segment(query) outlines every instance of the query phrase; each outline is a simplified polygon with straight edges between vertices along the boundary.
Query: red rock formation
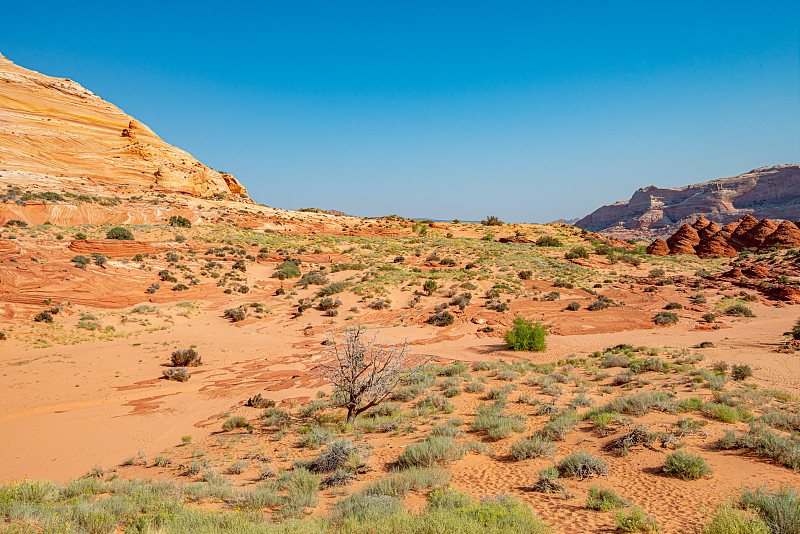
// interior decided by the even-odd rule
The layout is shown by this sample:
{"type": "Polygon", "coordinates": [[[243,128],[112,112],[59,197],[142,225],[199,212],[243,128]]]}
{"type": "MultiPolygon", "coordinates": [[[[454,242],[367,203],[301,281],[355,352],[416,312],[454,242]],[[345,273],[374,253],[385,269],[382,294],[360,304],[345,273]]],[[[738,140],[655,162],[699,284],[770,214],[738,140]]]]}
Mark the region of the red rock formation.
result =
{"type": "Polygon", "coordinates": [[[767,219],[763,219],[753,228],[742,237],[742,240],[747,243],[747,248],[752,248],[759,249],[767,237],[774,233],[778,226],[779,226],[777,222],[767,219]]]}
{"type": "Polygon", "coordinates": [[[18,244],[13,240],[0,240],[0,261],[4,261],[12,258],[16,256],[20,253],[20,248],[18,244]]]}
{"type": "Polygon", "coordinates": [[[685,224],[665,242],[669,245],[670,254],[695,254],[695,246],[700,245],[700,239],[697,230],[687,224],[685,224]]]}
{"type": "Polygon", "coordinates": [[[723,226],[720,231],[720,235],[727,240],[735,231],[739,225],[739,221],[734,221],[723,226]]]}
{"type": "Polygon", "coordinates": [[[707,227],[711,222],[703,216],[702,215],[690,226],[699,232],[707,227]]]}
{"type": "Polygon", "coordinates": [[[718,233],[720,232],[720,229],[716,222],[711,221],[711,222],[699,231],[700,241],[701,239],[701,244],[708,241],[718,233]]]}
{"type": "Polygon", "coordinates": [[[721,276],[725,278],[732,278],[738,280],[744,278],[744,274],[741,269],[737,268],[734,268],[722,274],[721,276]]]}
{"type": "Polygon", "coordinates": [[[651,255],[660,256],[664,256],[669,254],[670,250],[668,245],[663,239],[657,238],[652,244],[647,247],[647,253],[651,255]]]}
{"type": "Polygon", "coordinates": [[[2,87],[0,98],[0,154],[3,171],[27,174],[33,184],[44,175],[53,175],[82,184],[89,180],[93,183],[145,187],[155,186],[172,191],[187,193],[195,196],[232,195],[242,199],[247,196],[246,190],[232,175],[218,172],[204,165],[184,151],[165,142],[148,127],[73,81],[44,75],[16,65],[0,54],[0,83],[2,87]]]}
{"type": "Polygon", "coordinates": [[[800,246],[800,228],[794,223],[787,221],[783,221],[774,232],[765,238],[761,245],[765,249],[774,247],[785,248],[790,248],[800,246]]]}
{"type": "Polygon", "coordinates": [[[774,247],[787,248],[800,246],[800,227],[789,221],[778,222],[768,219],[758,221],[750,215],[746,215],[738,221],[726,225],[720,230],[716,222],[710,222],[701,217],[692,226],[684,225],[665,242],[657,238],[647,249],[648,253],[655,255],[663,255],[664,245],[668,246],[670,254],[695,254],[703,258],[732,257],[737,255],[739,251],[746,249],[764,250],[774,247]],[[699,234],[696,228],[700,228],[699,234]]]}
{"type": "Polygon", "coordinates": [[[718,234],[707,241],[696,247],[696,252],[699,257],[705,258],[734,257],[738,255],[738,252],[728,244],[724,237],[718,234]]]}
{"type": "Polygon", "coordinates": [[[748,268],[743,271],[744,276],[748,278],[764,279],[770,277],[770,273],[767,269],[759,265],[755,265],[748,268]]]}
{"type": "Polygon", "coordinates": [[[105,239],[98,240],[76,240],[72,241],[68,248],[77,254],[88,255],[95,253],[114,258],[121,257],[132,257],[138,254],[154,254],[158,251],[148,242],[105,239]]]}
{"type": "Polygon", "coordinates": [[[723,178],[684,187],[671,188],[645,187],[637,190],[629,200],[602,207],[575,223],[577,227],[594,231],[601,231],[616,237],[631,237],[675,232],[682,224],[696,222],[700,215],[716,220],[721,225],[735,220],[748,213],[759,219],[765,218],[794,220],[800,217],[800,165],[795,163],[760,168],[735,177],[723,178]]]}
{"type": "Polygon", "coordinates": [[[749,247],[750,246],[748,241],[745,237],[747,233],[758,225],[759,221],[750,215],[748,214],[741,218],[735,231],[730,236],[728,239],[729,244],[739,251],[749,247]]]}

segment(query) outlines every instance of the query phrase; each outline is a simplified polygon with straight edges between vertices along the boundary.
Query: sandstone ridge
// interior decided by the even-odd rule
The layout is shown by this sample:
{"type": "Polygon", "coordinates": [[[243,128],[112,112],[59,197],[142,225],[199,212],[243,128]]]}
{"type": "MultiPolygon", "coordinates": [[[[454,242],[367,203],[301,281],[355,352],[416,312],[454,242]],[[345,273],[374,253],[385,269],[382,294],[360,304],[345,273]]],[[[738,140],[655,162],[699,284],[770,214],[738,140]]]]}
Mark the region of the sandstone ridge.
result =
{"type": "Polygon", "coordinates": [[[247,199],[247,191],[232,175],[218,172],[204,165],[186,152],[165,142],[148,127],[77,83],[68,79],[51,77],[18,66],[0,55],[0,178],[12,174],[18,179],[27,175],[32,184],[42,175],[58,178],[67,188],[73,183],[148,188],[152,186],[167,191],[183,193],[198,197],[221,195],[247,199]]]}
{"type": "Polygon", "coordinates": [[[630,237],[669,235],[685,224],[690,224],[701,216],[715,220],[721,225],[733,222],[748,214],[757,219],[778,219],[797,220],[800,216],[800,164],[787,164],[759,168],[735,177],[723,178],[679,188],[662,188],[651,186],[637,190],[630,200],[604,206],[576,222],[574,226],[593,231],[601,231],[621,238],[630,237]]]}

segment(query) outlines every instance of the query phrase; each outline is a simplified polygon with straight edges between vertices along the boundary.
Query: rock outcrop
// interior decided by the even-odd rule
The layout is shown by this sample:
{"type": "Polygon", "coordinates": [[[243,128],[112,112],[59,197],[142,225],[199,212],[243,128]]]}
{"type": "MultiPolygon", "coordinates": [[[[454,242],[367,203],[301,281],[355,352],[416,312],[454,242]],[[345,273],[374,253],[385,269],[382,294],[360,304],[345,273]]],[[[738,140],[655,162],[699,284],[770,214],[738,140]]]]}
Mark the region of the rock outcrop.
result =
{"type": "MultiPolygon", "coordinates": [[[[593,231],[600,231],[616,237],[655,236],[673,233],[684,224],[690,224],[699,218],[715,220],[720,226],[737,220],[748,213],[756,219],[776,219],[797,220],[800,216],[800,164],[788,164],[759,168],[738,176],[720,179],[679,188],[662,188],[651,186],[637,190],[630,200],[604,206],[576,222],[574,226],[593,231]]],[[[696,230],[702,230],[702,224],[696,230]]]]}
{"type": "Polygon", "coordinates": [[[730,257],[737,256],[739,252],[746,249],[763,250],[774,248],[787,248],[800,246],[800,227],[790,221],[777,222],[769,219],[758,220],[750,215],[746,215],[738,221],[726,225],[720,229],[716,222],[701,217],[693,225],[684,224],[681,228],[665,241],[657,237],[647,248],[648,254],[659,256],[670,254],[685,254],[696,255],[702,258],[730,257]]]}
{"type": "Polygon", "coordinates": [[[147,242],[127,240],[99,239],[97,240],[75,240],[71,242],[68,248],[75,253],[83,255],[90,255],[95,253],[114,258],[126,257],[131,258],[138,254],[154,254],[158,252],[151,243],[147,242]]]}
{"type": "Polygon", "coordinates": [[[670,250],[668,244],[662,239],[658,238],[654,241],[648,246],[646,250],[648,254],[659,256],[664,256],[669,254],[670,250]]]}
{"type": "Polygon", "coordinates": [[[18,66],[0,55],[0,169],[0,173],[29,174],[29,183],[36,183],[37,176],[46,175],[75,181],[82,184],[91,183],[145,187],[153,186],[164,190],[185,193],[195,196],[228,195],[247,197],[247,191],[232,175],[218,172],[202,164],[188,153],[165,142],[146,126],[75,82],[67,79],[51,77],[18,66]]]}

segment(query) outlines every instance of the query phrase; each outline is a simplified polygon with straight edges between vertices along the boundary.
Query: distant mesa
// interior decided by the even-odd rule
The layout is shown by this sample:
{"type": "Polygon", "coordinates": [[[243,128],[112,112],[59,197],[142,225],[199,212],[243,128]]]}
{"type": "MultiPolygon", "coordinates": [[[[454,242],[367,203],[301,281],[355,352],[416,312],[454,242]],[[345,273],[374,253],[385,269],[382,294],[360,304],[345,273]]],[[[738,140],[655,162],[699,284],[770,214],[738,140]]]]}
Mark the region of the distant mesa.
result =
{"type": "Polygon", "coordinates": [[[716,222],[708,220],[701,215],[692,225],[684,224],[670,237],[665,241],[659,238],[655,239],[647,248],[647,254],[659,256],[683,254],[694,255],[704,258],[734,257],[744,250],[766,250],[774,248],[790,248],[800,246],[800,228],[796,223],[789,221],[780,222],[769,219],[758,220],[749,214],[740,219],[721,228],[716,222]]]}
{"type": "MultiPolygon", "coordinates": [[[[701,218],[707,222],[712,219],[718,226],[699,236],[704,242],[722,226],[739,220],[746,214],[757,222],[765,219],[794,221],[800,219],[800,164],[787,164],[759,168],[738,176],[718,179],[685,187],[671,188],[647,187],[637,190],[629,200],[602,207],[576,222],[575,226],[620,238],[649,236],[653,237],[673,234],[684,225],[693,223],[701,218]]],[[[775,228],[760,228],[760,233],[769,235],[775,228]]],[[[755,241],[761,238],[757,235],[751,235],[755,241]]]]}
{"type": "Polygon", "coordinates": [[[0,54],[0,163],[0,177],[9,176],[35,184],[47,177],[57,178],[63,185],[89,183],[112,186],[152,187],[202,197],[225,195],[249,201],[246,189],[230,174],[218,172],[204,165],[186,152],[165,142],[148,127],[75,82],[67,79],[51,77],[17,66],[0,54]]]}

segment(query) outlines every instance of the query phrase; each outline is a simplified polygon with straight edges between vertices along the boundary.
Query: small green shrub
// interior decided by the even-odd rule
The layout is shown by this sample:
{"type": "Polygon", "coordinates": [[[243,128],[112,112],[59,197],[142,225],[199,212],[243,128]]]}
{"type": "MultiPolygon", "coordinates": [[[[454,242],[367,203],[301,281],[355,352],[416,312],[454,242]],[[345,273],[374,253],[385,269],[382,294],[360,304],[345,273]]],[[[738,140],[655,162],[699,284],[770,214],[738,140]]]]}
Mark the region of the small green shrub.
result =
{"type": "Polygon", "coordinates": [[[557,237],[553,236],[541,236],[536,240],[535,245],[542,247],[561,247],[562,243],[557,237]]]}
{"type": "Polygon", "coordinates": [[[564,257],[569,260],[578,258],[589,259],[589,251],[585,247],[581,246],[577,246],[572,248],[566,253],[564,257]]]}
{"type": "Polygon", "coordinates": [[[680,478],[684,480],[693,480],[710,477],[713,472],[701,456],[679,450],[667,456],[662,471],[669,476],[680,478]]]}
{"type": "Polygon", "coordinates": [[[169,220],[169,226],[189,228],[191,227],[191,221],[187,218],[182,216],[178,216],[172,215],[169,220]]]}
{"type": "Polygon", "coordinates": [[[733,365],[732,372],[731,376],[734,381],[742,381],[752,376],[752,368],[748,365],[745,364],[741,365],[733,365]]]}
{"type": "Polygon", "coordinates": [[[707,515],[704,522],[697,530],[697,534],[773,534],[770,529],[759,517],[753,517],[745,511],[737,509],[728,502],[726,502],[717,507],[712,513],[707,515]]]}
{"type": "Polygon", "coordinates": [[[676,324],[679,320],[677,315],[675,313],[663,311],[655,315],[653,319],[656,325],[662,326],[666,326],[676,324]]]}
{"type": "Polygon", "coordinates": [[[773,492],[765,488],[758,488],[754,490],[745,490],[739,498],[739,504],[744,507],[755,512],[769,527],[774,534],[794,534],[800,532],[800,492],[795,488],[784,486],[773,492]]]}
{"type": "Polygon", "coordinates": [[[456,442],[451,438],[444,436],[429,436],[425,441],[417,443],[413,443],[409,445],[398,459],[397,464],[400,468],[405,469],[413,467],[434,467],[448,464],[463,457],[466,451],[464,447],[456,442]]]}
{"type": "Polygon", "coordinates": [[[595,476],[607,476],[610,470],[608,464],[602,459],[591,455],[583,451],[579,451],[564,458],[557,466],[560,476],[565,477],[571,477],[581,480],[595,476]]]}
{"type": "Polygon", "coordinates": [[[454,316],[450,313],[446,311],[441,311],[433,314],[428,318],[427,322],[433,325],[442,327],[452,325],[454,322],[454,316]]]}
{"type": "Polygon", "coordinates": [[[240,415],[230,417],[223,423],[222,430],[226,432],[238,428],[246,428],[252,431],[253,427],[245,417],[240,415]]]}
{"type": "Polygon", "coordinates": [[[426,280],[423,285],[423,289],[428,296],[432,295],[436,290],[438,286],[437,285],[436,281],[432,280],[426,280]]]}
{"type": "Polygon", "coordinates": [[[516,316],[513,321],[514,325],[511,330],[507,331],[504,337],[506,346],[508,349],[516,351],[531,351],[540,352],[546,350],[546,343],[545,339],[546,333],[546,329],[542,324],[516,316]]]}
{"type": "Polygon", "coordinates": [[[510,454],[512,458],[517,461],[536,458],[554,456],[557,451],[557,446],[544,436],[537,435],[530,437],[525,437],[514,443],[510,449],[510,454]]]}
{"type": "Polygon", "coordinates": [[[321,288],[317,293],[317,297],[327,297],[333,294],[339,293],[345,290],[352,285],[350,282],[334,282],[321,288]]]}
{"type": "Polygon", "coordinates": [[[754,313],[745,305],[740,303],[736,303],[728,307],[725,311],[726,315],[732,316],[755,317],[754,313]]]}
{"type": "Polygon", "coordinates": [[[635,506],[621,510],[615,515],[615,521],[619,529],[625,532],[640,532],[644,533],[655,532],[659,532],[660,529],[654,519],[648,516],[641,508],[635,506]]]}
{"type": "Polygon", "coordinates": [[[122,240],[134,240],[134,236],[128,229],[121,227],[114,227],[107,232],[106,237],[107,239],[122,240]]]}
{"type": "Polygon", "coordinates": [[[625,506],[625,501],[616,494],[613,490],[594,485],[590,487],[587,499],[586,506],[588,509],[600,511],[608,511],[625,506]]]}
{"type": "Polygon", "coordinates": [[[200,366],[202,363],[201,358],[195,349],[191,348],[186,349],[182,349],[174,351],[171,356],[171,362],[173,366],[180,367],[187,367],[200,366]]]}

